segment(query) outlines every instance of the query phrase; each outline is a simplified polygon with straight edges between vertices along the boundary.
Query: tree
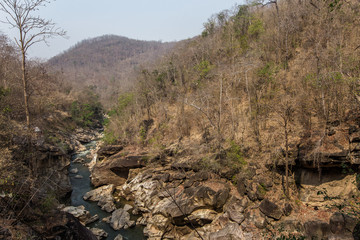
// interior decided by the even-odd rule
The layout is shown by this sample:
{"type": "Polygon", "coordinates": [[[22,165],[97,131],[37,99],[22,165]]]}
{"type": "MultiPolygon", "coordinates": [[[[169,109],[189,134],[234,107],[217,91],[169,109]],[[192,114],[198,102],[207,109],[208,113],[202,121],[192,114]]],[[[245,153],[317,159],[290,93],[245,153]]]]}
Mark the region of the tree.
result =
{"type": "Polygon", "coordinates": [[[21,58],[22,62],[21,66],[22,72],[22,79],[25,111],[27,128],[31,127],[30,126],[29,97],[28,91],[29,79],[27,68],[27,53],[30,47],[35,44],[41,42],[47,43],[47,39],[56,36],[65,36],[66,32],[59,28],[50,20],[46,20],[38,16],[34,16],[33,14],[38,11],[39,7],[44,7],[51,0],[2,0],[0,3],[0,11],[4,12],[7,16],[3,22],[18,30],[18,36],[14,39],[21,53],[21,58]]]}

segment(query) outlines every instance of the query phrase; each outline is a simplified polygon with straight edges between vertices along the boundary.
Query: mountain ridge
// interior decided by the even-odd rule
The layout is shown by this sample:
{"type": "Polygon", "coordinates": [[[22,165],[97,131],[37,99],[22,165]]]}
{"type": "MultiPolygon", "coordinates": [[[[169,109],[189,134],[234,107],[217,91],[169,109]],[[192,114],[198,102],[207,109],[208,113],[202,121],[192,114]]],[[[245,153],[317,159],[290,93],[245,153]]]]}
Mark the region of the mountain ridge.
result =
{"type": "Polygon", "coordinates": [[[132,87],[135,80],[135,73],[140,66],[150,64],[170,50],[176,43],[172,42],[163,43],[158,41],[148,41],[131,39],[123,36],[111,35],[105,35],[97,37],[83,40],[68,49],[62,53],[50,59],[47,63],[56,71],[60,71],[64,73],[65,81],[71,82],[75,88],[82,88],[94,85],[104,104],[111,101],[105,99],[116,97],[116,92],[127,90],[132,87]]]}

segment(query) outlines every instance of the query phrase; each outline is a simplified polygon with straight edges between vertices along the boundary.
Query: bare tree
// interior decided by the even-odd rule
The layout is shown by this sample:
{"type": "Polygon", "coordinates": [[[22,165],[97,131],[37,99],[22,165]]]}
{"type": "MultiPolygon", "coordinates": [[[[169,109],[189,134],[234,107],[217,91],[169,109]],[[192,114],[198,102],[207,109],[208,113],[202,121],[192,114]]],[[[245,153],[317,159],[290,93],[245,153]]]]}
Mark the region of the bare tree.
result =
{"type": "Polygon", "coordinates": [[[22,59],[22,77],[26,122],[28,129],[30,126],[29,99],[28,89],[29,83],[29,78],[27,68],[27,53],[30,47],[35,44],[41,42],[47,43],[47,39],[57,36],[65,36],[66,32],[59,28],[50,20],[46,20],[38,16],[33,15],[38,11],[39,7],[44,7],[52,1],[48,0],[2,0],[0,3],[0,11],[4,12],[7,16],[2,22],[8,24],[13,28],[18,30],[18,37],[15,37],[15,41],[21,53],[22,59]]]}
{"type": "Polygon", "coordinates": [[[286,99],[279,103],[277,107],[276,111],[280,118],[280,124],[282,127],[284,132],[285,152],[285,194],[288,198],[290,197],[289,190],[289,137],[291,125],[294,119],[294,115],[295,111],[293,104],[289,99],[286,99]]]}

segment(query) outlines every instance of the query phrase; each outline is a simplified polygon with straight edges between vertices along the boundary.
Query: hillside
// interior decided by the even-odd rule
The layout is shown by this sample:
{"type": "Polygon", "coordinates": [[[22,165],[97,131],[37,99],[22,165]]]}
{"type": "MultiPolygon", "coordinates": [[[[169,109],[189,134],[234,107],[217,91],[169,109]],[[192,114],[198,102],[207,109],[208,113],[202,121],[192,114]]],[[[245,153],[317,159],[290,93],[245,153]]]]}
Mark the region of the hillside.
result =
{"type": "Polygon", "coordinates": [[[50,59],[47,63],[56,70],[63,72],[66,80],[78,87],[95,86],[102,99],[105,104],[111,102],[111,97],[118,92],[133,86],[133,72],[142,64],[151,62],[162,56],[166,52],[175,44],[171,43],[163,43],[155,41],[144,41],[131,39],[124,37],[112,35],[107,35],[81,41],[73,47],[61,54],[50,59]]]}
{"type": "Polygon", "coordinates": [[[137,86],[133,92],[120,95],[117,107],[113,109],[110,121],[105,130],[105,141],[109,144],[122,145],[124,150],[100,162],[95,166],[92,177],[93,184],[114,184],[121,187],[120,196],[135,200],[135,206],[139,207],[147,224],[145,230],[150,239],[299,239],[358,239],[358,223],[360,195],[359,190],[360,141],[359,82],[360,51],[359,2],[330,0],[316,1],[279,0],[275,1],[253,1],[248,5],[242,5],[232,10],[220,12],[209,19],[201,36],[176,45],[172,52],[151,67],[145,67],[139,72],[137,86]],[[116,169],[115,174],[129,170],[123,167],[131,159],[145,159],[119,181],[110,180],[111,169],[116,169]],[[141,170],[135,169],[147,165],[141,170]]]}
{"type": "MultiPolygon", "coordinates": [[[[58,206],[60,195],[66,195],[71,186],[74,190],[70,200],[74,206],[67,206],[62,210],[75,215],[82,226],[97,220],[109,234],[108,240],[138,230],[139,237],[122,237],[130,239],[178,239],[182,240],[249,239],[303,240],[308,239],[360,239],[360,2],[356,0],[250,0],[245,4],[215,14],[205,23],[203,32],[194,38],[175,43],[146,42],[114,36],[105,36],[84,41],[48,62],[60,74],[48,73],[47,67],[31,63],[28,72],[32,79],[30,87],[30,109],[34,130],[24,127],[23,104],[17,100],[22,96],[22,87],[18,78],[21,67],[6,37],[0,40],[0,51],[4,56],[0,61],[0,158],[0,167],[5,170],[0,175],[0,222],[6,223],[3,231],[0,223],[0,239],[17,234],[16,222],[36,224],[31,226],[40,236],[45,228],[34,216],[42,217],[58,206]],[[99,217],[89,215],[91,209],[86,201],[97,202],[99,217]],[[48,179],[53,178],[53,191],[41,187],[48,173],[48,179]],[[80,205],[72,201],[74,195],[82,200],[80,205]],[[107,107],[105,115],[100,100],[107,107]],[[61,193],[58,185],[65,190],[61,193]]],[[[55,239],[56,230],[66,229],[61,224],[44,230],[46,239],[55,239]]],[[[107,233],[92,228],[93,233],[105,237],[107,233]]]]}

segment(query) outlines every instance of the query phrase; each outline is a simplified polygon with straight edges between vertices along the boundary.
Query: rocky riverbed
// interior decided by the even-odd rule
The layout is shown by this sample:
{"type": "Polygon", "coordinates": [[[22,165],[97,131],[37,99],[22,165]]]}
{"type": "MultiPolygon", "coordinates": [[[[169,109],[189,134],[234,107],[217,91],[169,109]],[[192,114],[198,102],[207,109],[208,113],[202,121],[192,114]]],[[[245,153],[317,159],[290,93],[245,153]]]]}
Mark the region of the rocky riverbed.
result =
{"type": "Polygon", "coordinates": [[[142,226],[135,227],[135,217],[127,212],[132,208],[126,205],[124,209],[120,203],[116,205],[113,197],[114,185],[104,186],[94,190],[90,180],[90,173],[89,169],[94,165],[98,149],[97,139],[101,136],[95,132],[87,131],[79,131],[71,140],[75,154],[73,154],[68,166],[69,178],[69,185],[72,189],[69,206],[58,206],[62,211],[70,214],[77,218],[81,224],[88,227],[98,239],[143,239],[142,226]],[[124,224],[128,226],[127,230],[124,229],[124,224]],[[126,213],[120,214],[118,213],[125,210],[126,213]]]}
{"type": "MultiPolygon", "coordinates": [[[[181,154],[181,146],[174,145],[165,150],[159,155],[152,155],[142,150],[115,145],[95,148],[85,161],[81,160],[85,154],[76,156],[70,168],[70,175],[73,188],[72,205],[79,207],[72,214],[85,224],[95,221],[89,225],[99,238],[105,238],[106,234],[98,228],[108,231],[108,239],[114,239],[118,232],[128,239],[279,239],[302,239],[306,237],[310,239],[358,239],[359,221],[344,203],[349,202],[356,204],[358,193],[355,172],[338,171],[335,167],[328,169],[320,180],[315,175],[317,170],[299,162],[294,164],[296,176],[290,181],[292,198],[288,199],[284,194],[281,170],[277,171],[266,165],[251,163],[232,179],[226,178],[226,169],[216,174],[201,168],[197,159],[181,154]],[[84,164],[90,165],[91,172],[83,173],[84,164]],[[129,229],[139,234],[125,236],[129,229]],[[85,184],[75,185],[82,181],[89,181],[85,184]],[[83,212],[84,217],[78,216],[78,212],[83,212]],[[75,177],[80,174],[82,179],[75,177]]],[[[329,151],[323,154],[329,157],[323,161],[327,168],[331,158],[338,159],[338,154],[334,155],[329,151]]]]}

